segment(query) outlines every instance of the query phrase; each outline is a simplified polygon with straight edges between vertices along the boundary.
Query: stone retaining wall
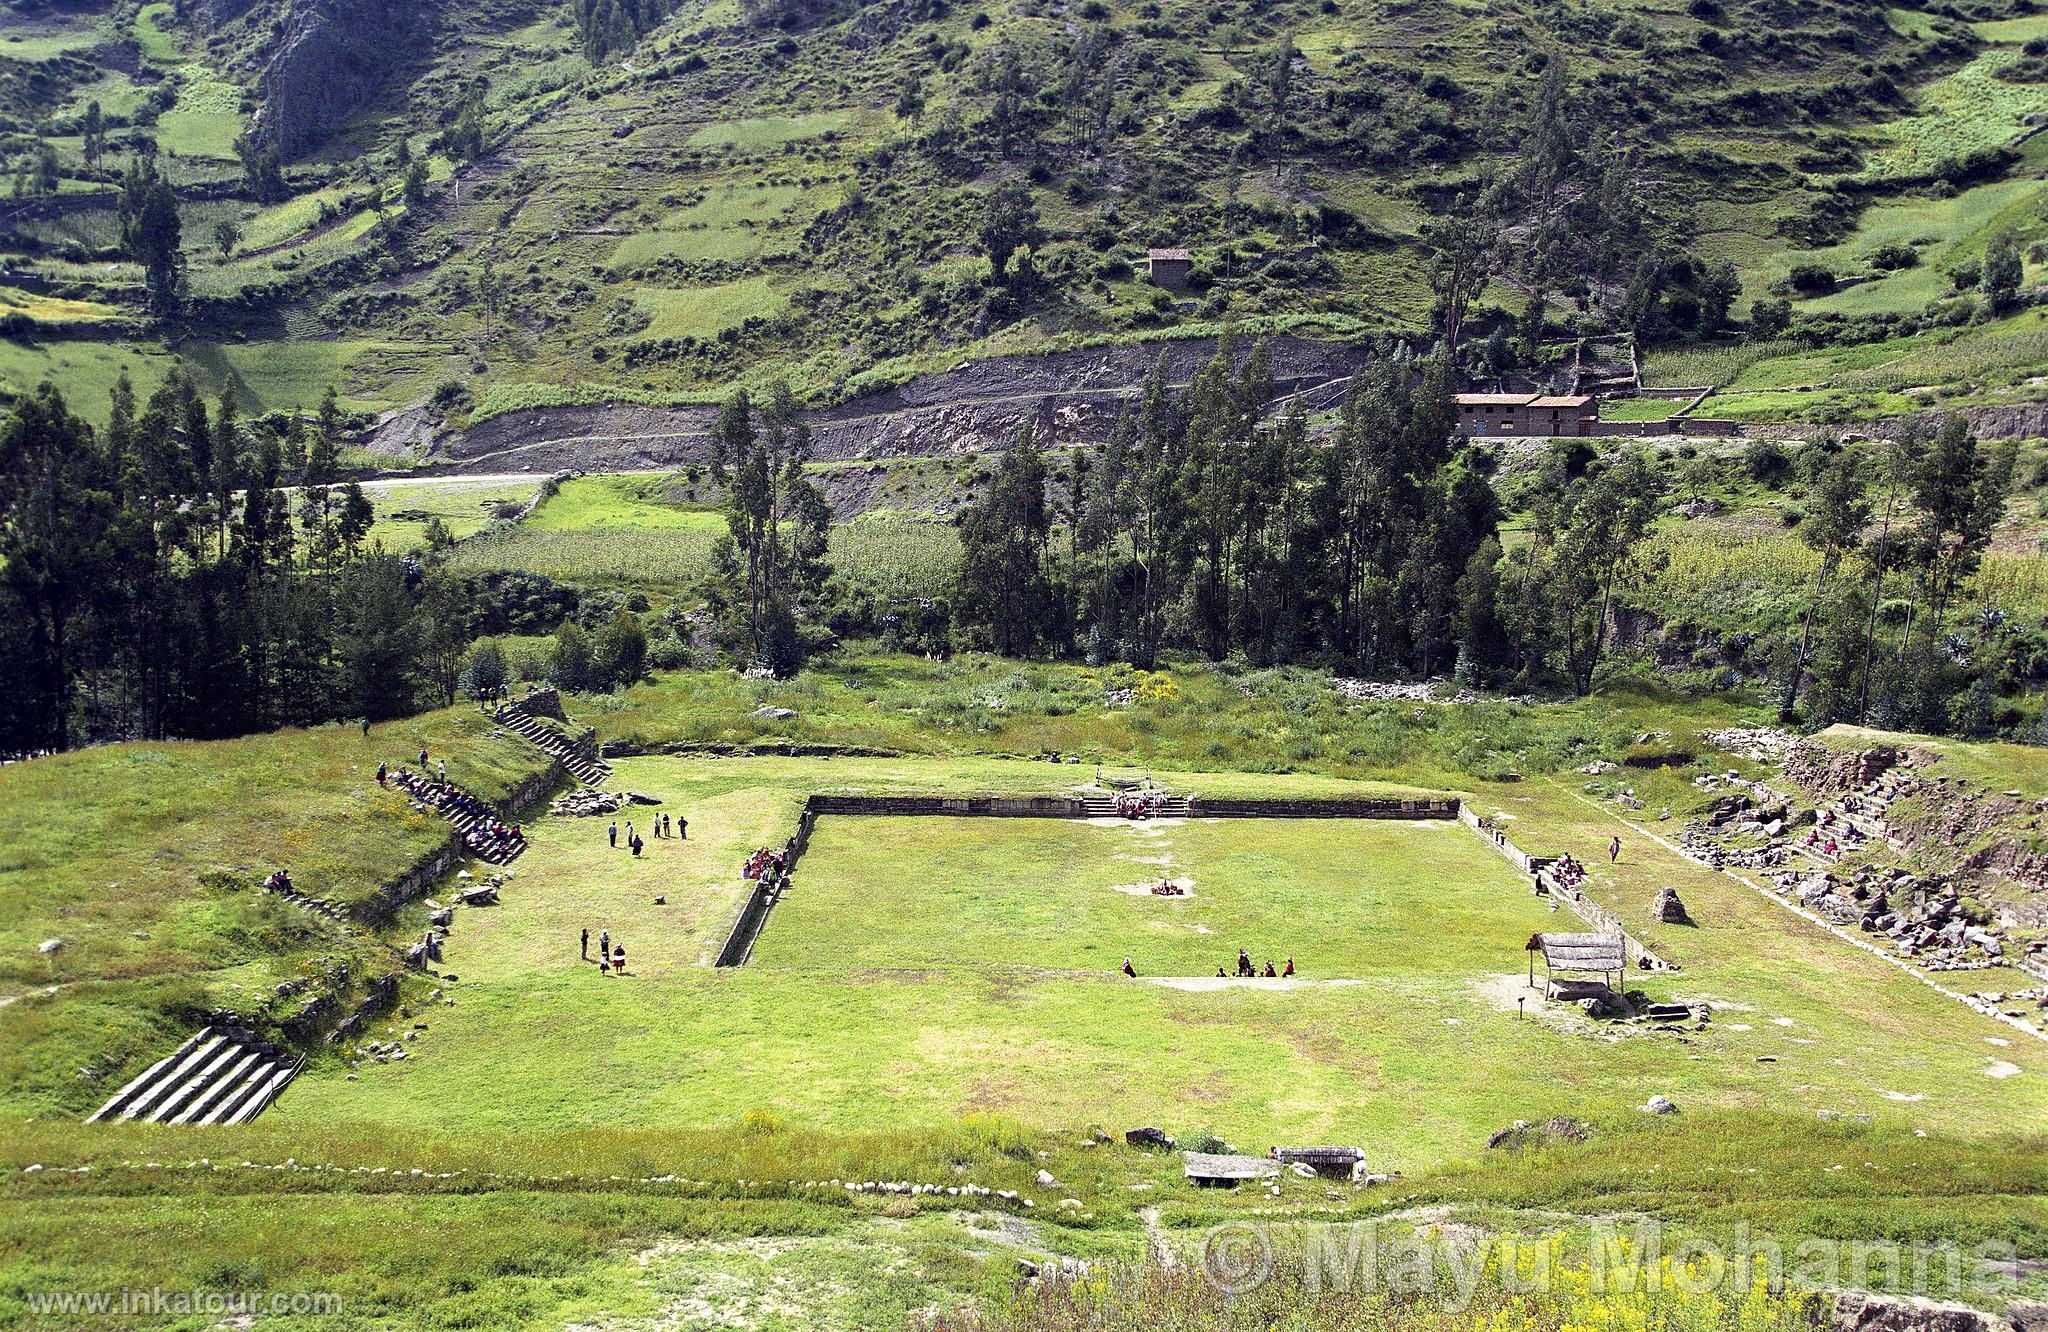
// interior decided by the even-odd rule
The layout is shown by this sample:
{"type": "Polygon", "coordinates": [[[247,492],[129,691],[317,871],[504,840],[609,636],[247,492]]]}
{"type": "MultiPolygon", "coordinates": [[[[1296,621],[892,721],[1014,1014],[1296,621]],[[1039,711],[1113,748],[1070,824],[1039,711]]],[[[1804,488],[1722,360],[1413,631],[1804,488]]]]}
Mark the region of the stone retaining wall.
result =
{"type": "Polygon", "coordinates": [[[1194,817],[1248,818],[1347,818],[1450,819],[1458,816],[1460,802],[1454,798],[1407,799],[1374,797],[1364,798],[1235,799],[1197,797],[1189,801],[1194,817]]]}
{"type": "Polygon", "coordinates": [[[1045,796],[1019,797],[979,796],[854,796],[821,794],[811,797],[806,806],[807,815],[827,814],[915,816],[962,816],[1079,818],[1086,812],[1080,799],[1045,796]]]}
{"type": "MultiPolygon", "coordinates": [[[[379,890],[350,909],[350,914],[367,923],[377,923],[387,918],[403,905],[423,893],[435,880],[469,855],[460,833],[452,828],[445,842],[426,854],[411,867],[383,885],[379,890]]],[[[548,765],[516,784],[498,806],[502,817],[514,821],[519,814],[546,797],[561,780],[563,770],[559,761],[551,759],[548,765]]]]}

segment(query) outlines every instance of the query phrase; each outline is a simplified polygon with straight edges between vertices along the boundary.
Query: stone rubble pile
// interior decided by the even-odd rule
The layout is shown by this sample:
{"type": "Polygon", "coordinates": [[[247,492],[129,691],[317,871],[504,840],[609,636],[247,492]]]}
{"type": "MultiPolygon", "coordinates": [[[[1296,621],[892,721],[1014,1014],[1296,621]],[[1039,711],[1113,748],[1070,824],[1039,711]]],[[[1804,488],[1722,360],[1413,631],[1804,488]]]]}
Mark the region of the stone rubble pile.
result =
{"type": "Polygon", "coordinates": [[[1701,738],[1720,749],[1760,763],[1775,766],[1783,762],[1799,739],[1792,733],[1772,727],[1735,727],[1703,732],[1701,738]]]}
{"type": "MultiPolygon", "coordinates": [[[[1899,834],[1885,816],[1895,800],[1940,790],[1945,780],[1916,773],[1916,762],[1888,749],[1842,753],[1804,740],[1793,743],[1786,771],[1796,768],[1806,788],[1835,794],[1811,805],[1734,773],[1695,778],[1701,790],[1722,792],[1705,815],[1685,825],[1679,838],[1686,852],[1717,868],[1759,870],[1775,892],[1836,926],[1882,937],[1892,951],[1928,972],[1981,970],[2006,965],[2017,945],[1943,874],[1916,873],[1898,865],[1873,861],[1837,869],[1839,861],[1894,850],[1899,834]]],[[[1732,748],[1729,732],[1709,737],[1732,748]]],[[[1754,731],[1734,733],[1757,745],[1754,731]]],[[[2025,947],[2039,952],[2040,940],[2025,947]]]]}
{"type": "Polygon", "coordinates": [[[627,807],[632,802],[626,793],[606,791],[591,787],[583,787],[553,801],[550,806],[551,814],[561,817],[589,817],[613,814],[627,807]]]}
{"type": "Polygon", "coordinates": [[[1422,682],[1392,682],[1333,676],[1329,682],[1333,689],[1353,701],[1372,702],[1413,702],[1443,704],[1470,704],[1491,701],[1505,701],[1535,704],[1534,696],[1494,699],[1457,686],[1452,681],[1440,678],[1422,682]]]}

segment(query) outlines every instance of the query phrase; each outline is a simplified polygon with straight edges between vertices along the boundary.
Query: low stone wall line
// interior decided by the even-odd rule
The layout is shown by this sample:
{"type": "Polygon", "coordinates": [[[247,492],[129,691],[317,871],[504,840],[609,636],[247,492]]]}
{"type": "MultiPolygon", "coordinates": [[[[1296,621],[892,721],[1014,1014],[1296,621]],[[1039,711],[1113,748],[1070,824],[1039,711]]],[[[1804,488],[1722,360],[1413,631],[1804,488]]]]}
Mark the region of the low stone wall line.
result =
{"type": "Polygon", "coordinates": [[[1468,806],[1461,805],[1457,816],[1459,821],[1479,835],[1501,855],[1533,879],[1548,896],[1565,904],[1581,921],[1597,931],[1622,935],[1626,960],[1633,966],[1648,970],[1673,971],[1681,970],[1680,966],[1649,949],[1626,928],[1615,913],[1586,896],[1582,891],[1558,883],[1547,873],[1555,858],[1532,856],[1518,848],[1491,820],[1479,815],[1468,806]]]}

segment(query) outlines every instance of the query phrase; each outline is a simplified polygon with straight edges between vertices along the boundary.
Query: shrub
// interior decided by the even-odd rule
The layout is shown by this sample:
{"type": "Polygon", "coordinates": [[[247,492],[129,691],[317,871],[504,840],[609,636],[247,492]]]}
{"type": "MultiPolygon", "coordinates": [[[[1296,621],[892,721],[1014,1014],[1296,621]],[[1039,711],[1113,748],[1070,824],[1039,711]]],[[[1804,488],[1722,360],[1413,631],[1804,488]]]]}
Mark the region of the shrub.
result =
{"type": "Polygon", "coordinates": [[[1892,243],[1880,247],[1870,255],[1870,262],[1874,268],[1885,271],[1894,271],[1914,267],[1918,262],[1918,255],[1910,246],[1899,243],[1892,243]]]}
{"type": "Polygon", "coordinates": [[[1837,280],[1833,271],[1820,264],[1805,263],[1792,266],[1787,276],[1787,283],[1794,290],[1806,295],[1820,295],[1829,293],[1835,290],[1837,280]]]}
{"type": "Polygon", "coordinates": [[[1790,458],[1781,443],[1770,439],[1759,439],[1751,442],[1746,448],[1744,458],[1745,469],[1753,479],[1768,486],[1775,486],[1787,475],[1791,465],[1790,458]]]}

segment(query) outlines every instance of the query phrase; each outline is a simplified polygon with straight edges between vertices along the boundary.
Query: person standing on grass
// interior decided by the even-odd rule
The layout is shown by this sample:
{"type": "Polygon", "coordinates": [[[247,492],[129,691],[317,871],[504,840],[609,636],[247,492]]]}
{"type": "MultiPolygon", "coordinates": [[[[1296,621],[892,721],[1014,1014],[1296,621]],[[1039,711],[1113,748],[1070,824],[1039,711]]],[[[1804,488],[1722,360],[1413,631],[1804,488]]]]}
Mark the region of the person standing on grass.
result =
{"type": "Polygon", "coordinates": [[[587,927],[581,929],[580,946],[580,955],[583,960],[588,960],[589,948],[589,933],[587,927]]]}
{"type": "Polygon", "coordinates": [[[609,843],[615,849],[618,842],[618,826],[615,820],[609,825],[608,832],[609,843]]]}
{"type": "Polygon", "coordinates": [[[364,738],[368,738],[370,734],[371,724],[369,719],[366,716],[361,723],[361,733],[364,738]]]}
{"type": "Polygon", "coordinates": [[[1618,835],[1615,835],[1610,842],[1609,851],[1610,863],[1614,863],[1618,858],[1621,848],[1621,840],[1618,835]]]}
{"type": "Polygon", "coordinates": [[[633,823],[628,821],[625,828],[626,840],[630,848],[637,840],[637,835],[633,823]]]}
{"type": "Polygon", "coordinates": [[[613,970],[616,975],[626,975],[626,951],[622,943],[615,947],[613,954],[613,970]]]}
{"type": "Polygon", "coordinates": [[[677,821],[678,835],[678,840],[687,840],[687,817],[677,821]]]}
{"type": "Polygon", "coordinates": [[[1127,955],[1123,960],[1121,971],[1126,977],[1135,978],[1136,974],[1131,960],[1127,955]]]}
{"type": "Polygon", "coordinates": [[[610,939],[608,928],[601,931],[599,942],[599,954],[601,960],[609,957],[610,939]]]}

